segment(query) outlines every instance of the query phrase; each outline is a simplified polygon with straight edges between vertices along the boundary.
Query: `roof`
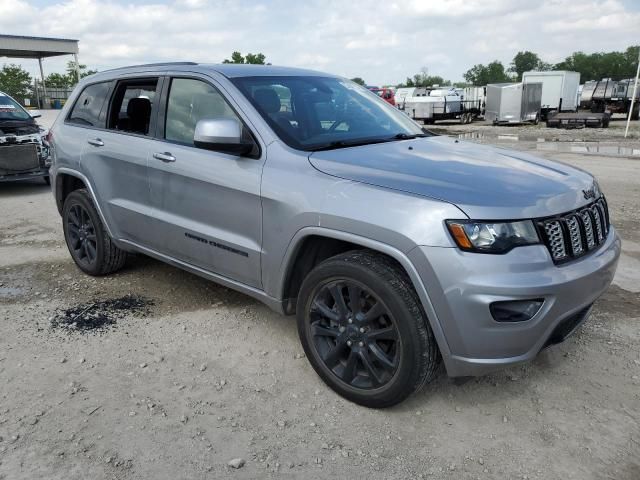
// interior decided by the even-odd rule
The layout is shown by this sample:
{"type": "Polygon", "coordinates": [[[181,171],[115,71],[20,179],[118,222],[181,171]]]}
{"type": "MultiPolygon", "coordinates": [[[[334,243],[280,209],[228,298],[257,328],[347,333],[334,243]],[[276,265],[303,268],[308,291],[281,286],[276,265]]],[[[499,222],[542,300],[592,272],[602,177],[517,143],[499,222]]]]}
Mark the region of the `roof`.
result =
{"type": "Polygon", "coordinates": [[[78,53],[78,40],[71,39],[36,37],[8,35],[0,35],[0,56],[19,58],[41,58],[78,53]]]}
{"type": "Polygon", "coordinates": [[[527,76],[546,76],[571,75],[579,75],[579,72],[572,71],[558,70],[554,70],[552,71],[528,71],[523,73],[523,78],[527,76]]]}
{"type": "Polygon", "coordinates": [[[123,67],[110,70],[106,70],[96,74],[96,77],[115,72],[122,73],[131,73],[144,71],[151,72],[161,72],[167,70],[199,72],[209,72],[213,71],[221,74],[229,78],[256,76],[333,76],[329,74],[316,71],[298,68],[267,65],[243,64],[202,64],[187,61],[183,62],[178,62],[156,63],[123,67]]]}
{"type": "Polygon", "coordinates": [[[300,68],[279,66],[267,65],[243,64],[204,64],[203,67],[210,68],[230,78],[252,76],[331,76],[322,72],[300,68]]]}

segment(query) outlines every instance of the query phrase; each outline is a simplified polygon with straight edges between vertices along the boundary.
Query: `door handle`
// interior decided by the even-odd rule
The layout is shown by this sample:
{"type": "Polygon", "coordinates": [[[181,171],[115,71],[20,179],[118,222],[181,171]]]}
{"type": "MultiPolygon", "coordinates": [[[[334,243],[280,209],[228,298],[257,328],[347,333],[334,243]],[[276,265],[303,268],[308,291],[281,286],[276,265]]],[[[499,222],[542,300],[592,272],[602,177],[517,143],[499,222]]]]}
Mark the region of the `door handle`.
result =
{"type": "Polygon", "coordinates": [[[99,138],[94,138],[96,139],[90,139],[89,138],[88,143],[94,146],[99,147],[104,146],[104,142],[99,138]]]}
{"type": "Polygon", "coordinates": [[[166,152],[160,153],[162,152],[157,152],[153,154],[153,158],[160,160],[164,162],[175,162],[177,157],[173,156],[170,152],[166,152]]]}

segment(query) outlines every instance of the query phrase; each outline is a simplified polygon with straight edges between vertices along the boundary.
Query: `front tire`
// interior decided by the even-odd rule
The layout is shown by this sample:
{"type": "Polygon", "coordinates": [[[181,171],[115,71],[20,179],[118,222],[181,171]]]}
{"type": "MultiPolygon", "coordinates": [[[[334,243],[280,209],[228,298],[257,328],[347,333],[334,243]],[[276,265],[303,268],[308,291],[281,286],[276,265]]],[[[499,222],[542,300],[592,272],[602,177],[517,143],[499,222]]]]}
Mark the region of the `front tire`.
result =
{"type": "Polygon", "coordinates": [[[77,266],[84,272],[93,276],[100,276],[115,272],[123,267],[126,260],[126,252],[118,248],[109,236],[104,226],[89,194],[86,189],[79,189],[70,193],[65,200],[62,213],[64,236],[70,253],[77,266]]]}
{"type": "Polygon", "coordinates": [[[421,304],[406,273],[392,259],[376,253],[365,251],[352,251],[327,259],[315,267],[303,281],[297,303],[297,322],[299,335],[308,359],[317,373],[328,386],[347,399],[364,406],[376,408],[388,407],[399,403],[432,379],[440,362],[439,350],[421,304]]]}

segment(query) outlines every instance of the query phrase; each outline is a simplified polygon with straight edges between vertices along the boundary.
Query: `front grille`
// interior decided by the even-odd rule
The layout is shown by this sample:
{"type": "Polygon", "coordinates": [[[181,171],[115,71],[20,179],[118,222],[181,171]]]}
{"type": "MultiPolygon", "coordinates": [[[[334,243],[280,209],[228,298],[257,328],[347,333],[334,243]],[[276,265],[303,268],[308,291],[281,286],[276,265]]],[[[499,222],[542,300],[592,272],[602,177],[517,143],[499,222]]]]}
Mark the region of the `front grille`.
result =
{"type": "Polygon", "coordinates": [[[16,144],[8,146],[0,146],[0,176],[33,171],[39,169],[40,165],[37,145],[33,144],[16,144]]]}
{"type": "Polygon", "coordinates": [[[588,206],[556,217],[540,220],[537,225],[547,247],[555,263],[562,263],[579,257],[594,249],[604,242],[609,232],[609,218],[606,200],[602,197],[588,206]]]}

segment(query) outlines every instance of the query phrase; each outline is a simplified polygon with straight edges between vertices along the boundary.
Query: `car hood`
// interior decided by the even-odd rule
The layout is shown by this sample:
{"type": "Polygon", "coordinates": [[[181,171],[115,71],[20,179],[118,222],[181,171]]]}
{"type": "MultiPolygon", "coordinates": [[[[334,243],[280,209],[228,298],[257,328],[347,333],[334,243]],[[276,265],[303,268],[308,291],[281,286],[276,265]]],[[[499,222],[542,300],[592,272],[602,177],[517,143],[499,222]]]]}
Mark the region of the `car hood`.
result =
{"type": "Polygon", "coordinates": [[[597,186],[589,173],[573,167],[511,150],[456,140],[445,136],[430,137],[316,152],[309,155],[309,160],[316,169],[333,176],[425,196],[455,204],[471,218],[478,220],[536,218],[550,216],[576,209],[592,201],[585,192],[597,186]]]}

